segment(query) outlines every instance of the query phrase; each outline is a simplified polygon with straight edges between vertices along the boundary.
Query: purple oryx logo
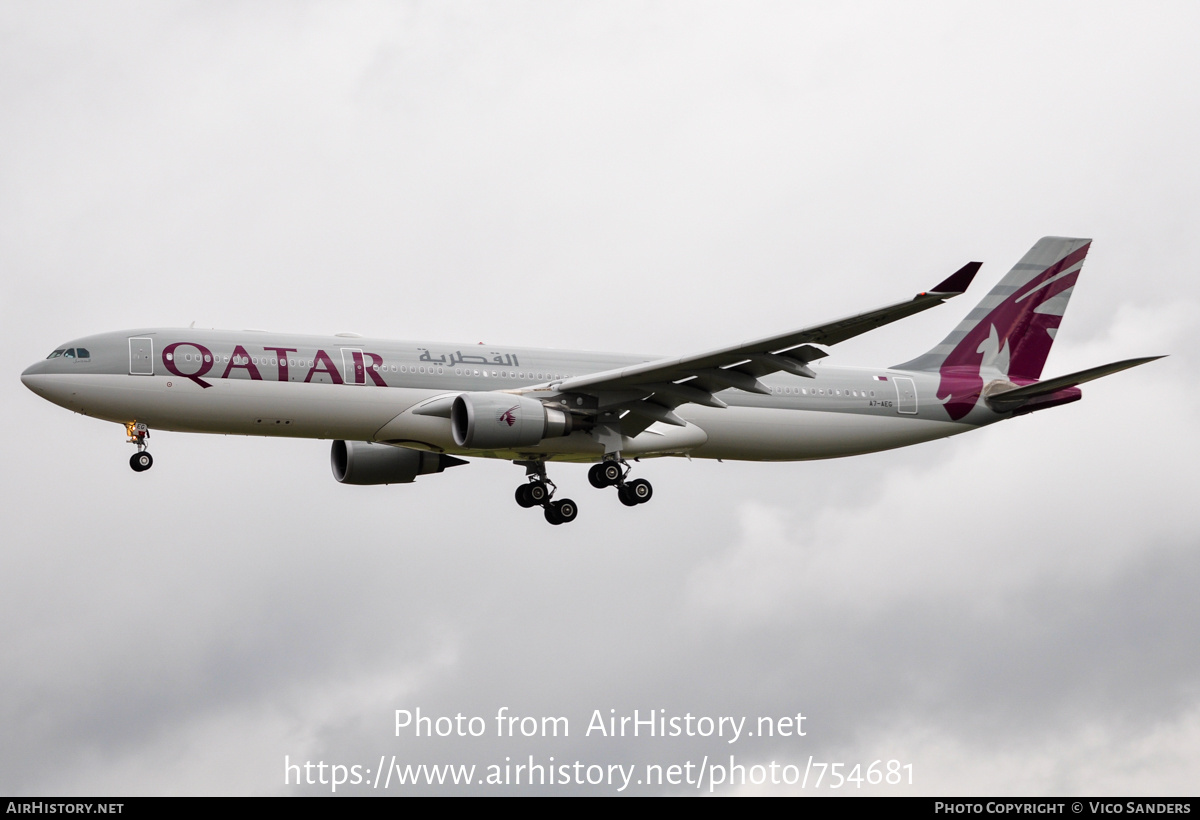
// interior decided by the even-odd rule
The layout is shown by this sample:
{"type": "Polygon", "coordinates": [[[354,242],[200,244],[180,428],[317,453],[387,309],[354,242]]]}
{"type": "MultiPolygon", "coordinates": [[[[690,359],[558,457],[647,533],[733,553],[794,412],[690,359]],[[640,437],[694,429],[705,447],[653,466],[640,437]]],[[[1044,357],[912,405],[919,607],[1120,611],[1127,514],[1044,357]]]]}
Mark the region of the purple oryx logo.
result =
{"type": "Polygon", "coordinates": [[[515,405],[499,414],[497,421],[506,423],[510,427],[514,426],[516,422],[515,411],[519,409],[519,405],[515,405]]]}
{"type": "Polygon", "coordinates": [[[967,415],[975,406],[987,381],[1000,378],[1021,385],[1036,382],[1039,378],[1078,275],[1080,266],[1090,246],[1087,242],[1031,276],[1025,273],[1020,284],[1012,283],[1010,277],[1024,266],[1020,265],[993,292],[1000,300],[970,326],[963,329],[963,336],[939,367],[941,380],[937,395],[951,418],[957,420],[967,415]]]}

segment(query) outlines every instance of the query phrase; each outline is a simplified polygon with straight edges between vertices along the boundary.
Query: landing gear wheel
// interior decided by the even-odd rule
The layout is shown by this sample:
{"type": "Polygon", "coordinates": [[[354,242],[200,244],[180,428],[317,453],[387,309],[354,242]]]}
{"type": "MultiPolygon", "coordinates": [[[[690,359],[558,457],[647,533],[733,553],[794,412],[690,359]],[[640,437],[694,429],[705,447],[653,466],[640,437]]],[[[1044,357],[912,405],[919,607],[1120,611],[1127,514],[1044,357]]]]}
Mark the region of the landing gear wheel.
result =
{"type": "Polygon", "coordinates": [[[132,469],[136,472],[141,472],[149,469],[153,463],[153,458],[149,452],[144,451],[133,454],[129,462],[132,469]]]}
{"type": "Polygon", "coordinates": [[[533,505],[542,504],[548,500],[550,494],[546,484],[540,481],[535,481],[526,485],[529,498],[533,505]]]}
{"type": "Polygon", "coordinates": [[[641,479],[636,479],[627,485],[628,491],[637,504],[648,502],[653,494],[652,485],[647,480],[641,479]]]}
{"type": "Polygon", "coordinates": [[[567,498],[559,501],[551,503],[548,508],[553,508],[557,514],[559,520],[558,523],[568,523],[572,521],[577,517],[578,509],[574,501],[567,498]]]}
{"type": "Polygon", "coordinates": [[[515,494],[516,500],[519,505],[524,508],[529,508],[535,506],[536,502],[530,497],[530,484],[523,484],[518,487],[515,494]]]}
{"type": "Polygon", "coordinates": [[[609,484],[604,475],[605,464],[600,463],[592,466],[588,472],[588,479],[592,486],[598,489],[602,489],[609,484]]]}
{"type": "Polygon", "coordinates": [[[607,485],[616,485],[623,477],[623,471],[621,465],[615,461],[606,461],[597,466],[601,468],[599,473],[607,485]]]}
{"type": "Polygon", "coordinates": [[[515,495],[517,503],[523,507],[541,506],[547,521],[555,526],[575,519],[578,511],[574,502],[566,498],[556,502],[552,500],[556,490],[554,483],[547,478],[544,460],[514,461],[518,465],[526,468],[527,482],[516,489],[515,495]]]}
{"type": "Polygon", "coordinates": [[[618,488],[618,497],[622,504],[629,507],[636,506],[639,502],[632,492],[632,485],[625,485],[618,488]]]}

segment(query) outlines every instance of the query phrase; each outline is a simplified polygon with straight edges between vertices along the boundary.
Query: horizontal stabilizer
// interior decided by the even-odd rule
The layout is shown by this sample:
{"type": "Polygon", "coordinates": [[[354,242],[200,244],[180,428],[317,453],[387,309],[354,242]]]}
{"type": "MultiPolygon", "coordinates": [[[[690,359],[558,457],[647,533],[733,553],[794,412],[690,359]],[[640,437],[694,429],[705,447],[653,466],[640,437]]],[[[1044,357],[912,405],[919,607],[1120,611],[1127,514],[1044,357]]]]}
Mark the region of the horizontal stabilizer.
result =
{"type": "Polygon", "coordinates": [[[986,395],[987,404],[996,412],[1006,412],[1017,409],[1034,399],[1045,396],[1127,369],[1162,358],[1164,356],[1152,356],[1120,361],[1092,368],[1086,370],[1020,387],[1002,390],[986,395]]]}

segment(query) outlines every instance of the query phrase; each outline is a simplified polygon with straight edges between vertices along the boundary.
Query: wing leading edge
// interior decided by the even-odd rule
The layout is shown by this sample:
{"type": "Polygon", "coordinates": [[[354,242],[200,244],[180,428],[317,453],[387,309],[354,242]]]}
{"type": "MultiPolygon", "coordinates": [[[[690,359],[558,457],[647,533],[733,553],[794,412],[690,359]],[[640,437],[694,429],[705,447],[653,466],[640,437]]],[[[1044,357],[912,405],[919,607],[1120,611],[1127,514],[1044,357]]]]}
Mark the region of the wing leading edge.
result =
{"type": "Polygon", "coordinates": [[[766,375],[780,371],[807,378],[816,377],[808,364],[829,354],[813,345],[830,346],[939,305],[966,290],[982,263],[970,262],[932,289],[900,302],[819,325],[746,342],[690,356],[664,359],[557,381],[516,392],[554,392],[590,395],[598,399],[598,413],[619,415],[622,435],[635,436],[657,421],[682,427],[686,423],[672,411],[682,404],[695,403],[718,408],[727,406],[714,394],[732,388],[760,394],[771,393],[758,379],[766,375]]]}

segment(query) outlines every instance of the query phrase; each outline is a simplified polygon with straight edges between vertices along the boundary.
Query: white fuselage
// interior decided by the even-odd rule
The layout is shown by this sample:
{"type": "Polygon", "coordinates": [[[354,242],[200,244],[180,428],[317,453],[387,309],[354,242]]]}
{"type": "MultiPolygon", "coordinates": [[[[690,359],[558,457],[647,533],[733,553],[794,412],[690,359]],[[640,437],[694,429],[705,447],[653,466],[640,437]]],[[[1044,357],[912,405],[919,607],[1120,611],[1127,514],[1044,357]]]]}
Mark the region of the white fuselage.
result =
{"type": "MultiPolygon", "coordinates": [[[[280,436],[380,442],[470,456],[597,461],[605,449],[589,432],[579,431],[516,450],[467,450],[454,444],[449,418],[412,412],[437,397],[467,392],[511,391],[646,361],[654,357],[473,345],[434,344],[345,337],[317,337],[242,331],[155,329],[97,335],[69,343],[64,349],[89,354],[48,359],[27,369],[21,378],[34,392],[70,410],[116,422],[142,422],[152,429],[205,433],[280,436]]],[[[961,421],[949,421],[936,397],[937,374],[888,369],[817,366],[815,379],[777,373],[762,380],[772,393],[761,395],[730,389],[720,393],[725,409],[685,403],[676,410],[686,427],[657,423],[622,442],[621,453],[631,456],[672,455],[765,461],[782,461],[840,457],[899,447],[952,435],[1005,417],[982,410],[961,421]]],[[[532,394],[539,398],[556,397],[552,389],[532,394]]]]}

